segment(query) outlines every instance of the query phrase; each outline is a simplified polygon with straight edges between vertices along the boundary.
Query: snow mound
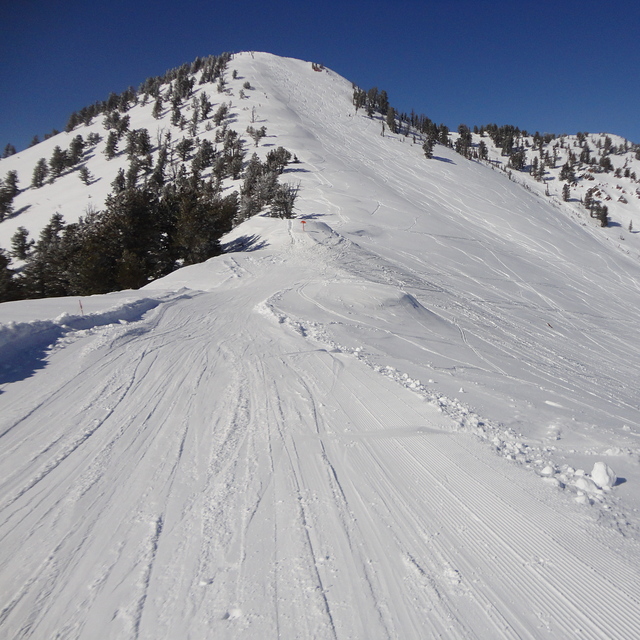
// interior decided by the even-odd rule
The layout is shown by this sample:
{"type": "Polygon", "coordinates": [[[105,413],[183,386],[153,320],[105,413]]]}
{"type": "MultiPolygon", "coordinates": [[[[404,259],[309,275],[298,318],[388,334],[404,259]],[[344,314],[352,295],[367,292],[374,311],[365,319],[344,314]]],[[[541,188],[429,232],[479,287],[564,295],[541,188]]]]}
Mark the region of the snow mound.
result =
{"type": "Polygon", "coordinates": [[[83,315],[72,315],[64,313],[52,320],[36,320],[28,322],[10,322],[0,325],[0,360],[6,368],[10,363],[26,351],[32,351],[45,348],[51,345],[68,333],[74,331],[86,330],[101,326],[118,323],[125,323],[139,320],[145,313],[161,304],[162,299],[146,297],[105,311],[83,315]]]}
{"type": "Polygon", "coordinates": [[[597,493],[599,490],[598,486],[596,485],[594,481],[586,477],[582,476],[577,478],[574,483],[574,485],[577,489],[586,493],[597,493]]]}
{"type": "Polygon", "coordinates": [[[617,476],[607,464],[603,462],[596,462],[590,475],[593,481],[600,489],[607,490],[612,488],[615,484],[617,480],[617,476]]]}

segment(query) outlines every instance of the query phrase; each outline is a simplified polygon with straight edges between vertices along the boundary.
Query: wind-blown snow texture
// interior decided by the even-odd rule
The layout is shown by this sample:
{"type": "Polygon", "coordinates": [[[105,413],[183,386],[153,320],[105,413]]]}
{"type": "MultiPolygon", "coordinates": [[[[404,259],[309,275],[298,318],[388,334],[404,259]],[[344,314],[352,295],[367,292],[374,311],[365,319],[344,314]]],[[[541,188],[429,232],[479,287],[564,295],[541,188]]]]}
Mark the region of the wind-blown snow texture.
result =
{"type": "Polygon", "coordinates": [[[257,217],[239,227],[226,239],[237,251],[176,272],[142,290],[82,299],[60,299],[0,305],[0,632],[10,638],[633,638],[640,628],[639,469],[639,265],[574,214],[522,189],[501,174],[438,146],[433,161],[408,139],[380,135],[380,123],[352,110],[350,83],[331,72],[316,73],[308,63],[248,52],[234,57],[235,92],[247,78],[254,87],[249,100],[233,102],[243,130],[254,105],[273,142],[288,148],[301,159],[284,176],[302,185],[297,209],[307,223],[257,217]]]}

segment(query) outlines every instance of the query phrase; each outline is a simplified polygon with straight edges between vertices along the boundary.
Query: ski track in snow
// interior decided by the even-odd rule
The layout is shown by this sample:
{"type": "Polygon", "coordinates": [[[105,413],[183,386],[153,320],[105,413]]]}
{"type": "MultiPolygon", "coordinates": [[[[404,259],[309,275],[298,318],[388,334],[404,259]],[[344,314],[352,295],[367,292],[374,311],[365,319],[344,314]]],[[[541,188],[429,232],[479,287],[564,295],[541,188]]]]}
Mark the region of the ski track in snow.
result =
{"type": "Polygon", "coordinates": [[[640,627],[640,549],[632,525],[623,526],[624,510],[609,493],[586,496],[572,488],[572,473],[564,470],[565,492],[538,476],[544,464],[559,470],[561,452],[544,444],[571,431],[570,411],[584,420],[637,424],[636,347],[612,331],[597,341],[587,336],[606,318],[634,335],[627,305],[605,292],[613,271],[626,287],[638,269],[621,274],[616,262],[601,279],[585,279],[569,256],[558,255],[549,232],[526,221],[508,225],[513,185],[496,181],[493,197],[480,193],[474,203],[497,209],[492,224],[513,238],[501,246],[491,226],[472,216],[464,194],[456,201],[447,182],[419,181],[374,121],[353,122],[342,78],[320,73],[324,89],[311,104],[301,90],[308,65],[245,53],[233,65],[282,107],[269,112],[269,126],[288,126],[308,154],[304,198],[310,214],[304,232],[297,221],[252,220],[248,227],[269,240],[261,250],[224,255],[147,287],[141,302],[83,320],[69,317],[4,327],[23,342],[0,339],[0,347],[20,349],[39,363],[8,375],[0,394],[0,633],[11,638],[601,638],[633,638],[640,627]],[[522,437],[499,419],[486,419],[452,396],[470,386],[480,407],[494,391],[496,415],[517,409],[526,417],[545,411],[536,432],[522,437]],[[425,202],[441,216],[438,226],[424,222],[418,213],[425,202]],[[361,129],[372,128],[370,145],[359,152],[361,129]],[[392,158],[381,184],[376,160],[392,158]],[[564,273],[563,289],[545,271],[550,268],[564,273]],[[450,248],[436,264],[429,258],[439,245],[450,248]],[[597,303],[586,281],[604,296],[597,303]],[[387,243],[393,229],[404,239],[387,243]],[[425,386],[416,376],[439,378],[425,386]]]}

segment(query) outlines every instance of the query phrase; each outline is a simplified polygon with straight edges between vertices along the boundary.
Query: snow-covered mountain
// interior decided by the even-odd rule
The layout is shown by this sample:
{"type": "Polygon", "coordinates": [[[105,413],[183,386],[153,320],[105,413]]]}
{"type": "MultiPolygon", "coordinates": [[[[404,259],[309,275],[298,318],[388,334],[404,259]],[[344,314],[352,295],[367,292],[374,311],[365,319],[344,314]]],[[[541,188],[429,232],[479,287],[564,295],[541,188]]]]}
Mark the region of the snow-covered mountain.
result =
{"type": "MultiPolygon", "coordinates": [[[[637,239],[634,233],[640,223],[640,147],[619,136],[604,134],[585,134],[553,136],[516,133],[512,138],[513,145],[504,145],[502,139],[496,144],[495,138],[501,138],[499,129],[492,134],[482,131],[471,134],[472,146],[470,156],[477,157],[480,144],[486,145],[486,160],[490,165],[507,173],[510,179],[536,194],[547,197],[555,205],[574,216],[584,224],[593,224],[598,206],[607,207],[609,232],[604,235],[618,248],[636,257],[638,253],[637,239]]],[[[459,139],[459,134],[452,134],[452,138],[459,139]]]]}
{"type": "MultiPolygon", "coordinates": [[[[473,134],[474,149],[484,140],[488,161],[470,160],[441,144],[427,160],[419,134],[382,131],[382,118],[354,110],[352,83],[314,64],[258,53],[241,53],[230,61],[222,94],[209,83],[194,86],[194,97],[206,92],[215,109],[229,104],[228,122],[261,157],[280,145],[298,156],[281,178],[300,187],[296,220],[252,216],[225,237],[225,254],[181,269],[136,291],[3,303],[0,310],[0,629],[6,637],[125,638],[425,638],[429,637],[632,638],[640,625],[640,506],[639,333],[640,283],[638,199],[633,195],[634,150],[610,135],[619,152],[606,155],[621,173],[581,170],[568,203],[562,200],[558,177],[575,137],[543,141],[542,156],[558,142],[557,159],[540,181],[526,171],[500,171],[507,160],[488,135],[473,134]],[[598,186],[613,224],[603,229],[580,203],[588,185],[598,186]],[[257,147],[244,131],[266,126],[257,147]]],[[[4,247],[20,225],[36,236],[56,211],[70,223],[103,202],[125,157],[107,159],[101,118],[0,161],[0,176],[15,169],[24,188],[38,159],[68,145],[77,133],[103,136],[83,160],[94,179],[86,186],[74,171],[15,196],[14,215],[0,224],[4,247]]],[[[131,128],[147,128],[157,139],[181,137],[167,113],[156,120],[150,102],[130,108],[131,128]]],[[[197,135],[215,140],[216,128],[200,123],[197,135]]]]}

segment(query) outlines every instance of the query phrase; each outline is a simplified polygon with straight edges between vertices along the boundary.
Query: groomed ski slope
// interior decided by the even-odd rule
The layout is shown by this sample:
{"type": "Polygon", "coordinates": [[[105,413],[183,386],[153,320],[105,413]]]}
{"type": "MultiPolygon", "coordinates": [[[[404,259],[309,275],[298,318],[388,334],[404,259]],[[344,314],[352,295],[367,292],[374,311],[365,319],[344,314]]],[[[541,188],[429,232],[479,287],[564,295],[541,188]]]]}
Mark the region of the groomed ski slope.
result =
{"type": "Polygon", "coordinates": [[[438,146],[435,161],[423,159],[419,145],[380,134],[380,124],[352,111],[351,85],[331,72],[315,73],[307,63],[257,53],[237,55],[230,65],[256,86],[253,96],[274,143],[290,148],[302,160],[284,176],[301,184],[298,220],[251,219],[227,238],[231,253],[179,271],[138,291],[82,299],[63,299],[0,304],[0,635],[12,638],[634,638],[640,629],[640,556],[637,513],[638,461],[638,267],[588,227],[490,170],[438,146]],[[622,480],[610,490],[600,491],[584,482],[595,461],[607,462],[622,480]]]}

